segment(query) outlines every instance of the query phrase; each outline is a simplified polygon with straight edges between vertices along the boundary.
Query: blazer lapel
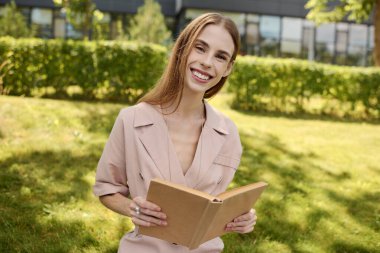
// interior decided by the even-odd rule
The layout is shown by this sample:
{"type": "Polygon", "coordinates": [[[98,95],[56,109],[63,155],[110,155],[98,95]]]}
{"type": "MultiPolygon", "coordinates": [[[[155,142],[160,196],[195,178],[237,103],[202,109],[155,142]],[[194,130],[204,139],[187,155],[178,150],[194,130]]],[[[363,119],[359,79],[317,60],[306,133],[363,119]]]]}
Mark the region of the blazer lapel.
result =
{"type": "Polygon", "coordinates": [[[208,173],[211,173],[210,168],[214,161],[217,155],[219,154],[222,147],[226,140],[226,136],[229,132],[223,117],[217,114],[217,112],[205,101],[206,113],[206,121],[202,133],[201,137],[199,141],[201,141],[200,146],[200,155],[197,159],[201,159],[200,163],[194,166],[202,168],[198,168],[198,174],[195,178],[196,183],[195,181],[192,187],[196,187],[208,173]]]}
{"type": "Polygon", "coordinates": [[[163,179],[169,180],[171,176],[169,169],[168,142],[166,137],[167,133],[162,126],[163,120],[157,111],[149,105],[145,103],[140,103],[137,107],[135,112],[134,125],[137,135],[144,147],[147,152],[153,161],[157,168],[159,173],[163,179]]]}

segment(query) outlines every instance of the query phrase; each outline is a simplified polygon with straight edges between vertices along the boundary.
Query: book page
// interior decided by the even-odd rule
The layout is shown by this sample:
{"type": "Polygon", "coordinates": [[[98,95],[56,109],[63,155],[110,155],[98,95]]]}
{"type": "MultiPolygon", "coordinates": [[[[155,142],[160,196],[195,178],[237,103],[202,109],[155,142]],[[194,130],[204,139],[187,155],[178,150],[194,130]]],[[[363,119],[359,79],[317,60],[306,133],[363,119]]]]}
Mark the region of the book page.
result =
{"type": "Polygon", "coordinates": [[[234,196],[247,191],[251,191],[251,190],[267,186],[267,183],[263,182],[259,182],[255,183],[243,186],[229,190],[226,191],[218,195],[217,196],[218,199],[222,200],[222,201],[226,199],[234,196]]]}

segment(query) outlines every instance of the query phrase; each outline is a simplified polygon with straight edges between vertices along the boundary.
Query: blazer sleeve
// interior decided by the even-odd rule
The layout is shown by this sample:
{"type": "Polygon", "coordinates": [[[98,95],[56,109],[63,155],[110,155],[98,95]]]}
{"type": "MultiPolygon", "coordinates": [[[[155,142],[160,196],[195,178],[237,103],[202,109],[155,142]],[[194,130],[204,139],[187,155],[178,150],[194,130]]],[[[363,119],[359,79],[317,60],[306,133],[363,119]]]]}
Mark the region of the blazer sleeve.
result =
{"type": "Polygon", "coordinates": [[[120,193],[125,196],[128,196],[129,192],[127,183],[125,147],[124,128],[123,118],[122,110],[117,117],[111,132],[108,140],[105,146],[97,167],[95,182],[93,188],[93,192],[96,196],[100,196],[117,193],[120,193]]]}

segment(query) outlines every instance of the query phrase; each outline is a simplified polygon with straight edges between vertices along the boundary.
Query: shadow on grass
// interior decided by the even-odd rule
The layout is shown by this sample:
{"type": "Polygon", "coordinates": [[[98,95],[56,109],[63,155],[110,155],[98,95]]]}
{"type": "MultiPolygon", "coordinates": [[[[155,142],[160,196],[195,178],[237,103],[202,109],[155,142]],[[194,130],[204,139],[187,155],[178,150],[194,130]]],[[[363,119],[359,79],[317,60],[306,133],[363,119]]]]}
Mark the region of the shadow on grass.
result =
{"type": "Polygon", "coordinates": [[[15,190],[23,186],[30,187],[39,192],[43,192],[47,193],[53,190],[60,191],[59,187],[66,189],[61,193],[57,193],[51,196],[45,195],[44,197],[46,201],[54,200],[63,201],[67,201],[72,197],[79,199],[85,199],[87,195],[85,194],[90,186],[82,177],[95,169],[99,155],[94,153],[83,156],[77,156],[68,151],[55,152],[51,151],[43,152],[34,151],[30,153],[17,155],[0,162],[0,167],[3,168],[2,176],[6,180],[1,180],[0,184],[1,188],[6,187],[10,190],[15,190]]]}
{"type": "Polygon", "coordinates": [[[352,197],[350,198],[342,195],[336,192],[330,191],[326,191],[327,195],[332,199],[338,203],[342,205],[346,206],[348,214],[354,219],[356,220],[358,224],[362,224],[367,227],[372,229],[378,233],[380,233],[380,205],[379,207],[380,199],[380,192],[379,190],[376,192],[369,193],[367,192],[363,193],[358,197],[352,197]]]}
{"type": "MultiPolygon", "coordinates": [[[[282,188],[287,191],[285,193],[292,193],[296,192],[305,195],[307,194],[303,189],[299,187],[299,182],[306,183],[314,181],[305,172],[305,168],[301,168],[300,166],[321,169],[311,163],[308,159],[317,157],[314,153],[304,154],[290,151],[285,144],[281,143],[279,139],[275,136],[264,133],[257,133],[255,136],[243,133],[241,137],[243,148],[244,150],[241,165],[251,169],[238,171],[233,181],[239,185],[243,185],[252,182],[252,180],[258,179],[262,173],[270,171],[272,174],[281,179],[282,188]],[[286,159],[292,161],[286,164],[281,161],[286,158],[286,159]]],[[[276,189],[277,185],[270,185],[270,188],[276,189]]]]}
{"type": "Polygon", "coordinates": [[[88,131],[94,133],[96,132],[108,135],[111,131],[115,121],[118,114],[122,108],[127,107],[127,105],[116,104],[111,108],[107,108],[107,110],[101,111],[98,106],[90,107],[87,105],[80,104],[78,108],[83,107],[83,111],[86,111],[86,116],[82,117],[81,120],[83,125],[86,126],[88,131]]]}
{"type": "MultiPolygon", "coordinates": [[[[290,151],[287,148],[276,136],[263,133],[258,133],[257,130],[254,136],[246,133],[241,133],[241,139],[244,150],[241,165],[234,178],[234,182],[238,185],[244,185],[253,181],[265,180],[261,178],[263,174],[271,173],[274,177],[279,179],[278,183],[272,184],[269,181],[269,186],[259,201],[256,209],[259,217],[259,221],[255,228],[257,232],[245,235],[233,234],[226,236],[227,239],[236,242],[234,244],[226,243],[226,252],[245,252],[252,242],[266,239],[280,241],[284,244],[286,244],[294,253],[296,249],[295,244],[298,237],[306,232],[297,224],[284,218],[287,214],[286,198],[293,194],[297,194],[306,197],[308,194],[299,182],[306,183],[313,181],[305,172],[305,169],[300,168],[301,162],[305,166],[314,167],[308,162],[308,158],[315,157],[315,154],[303,154],[290,151]],[[275,201],[265,197],[266,194],[278,194],[282,197],[280,201],[275,201]],[[292,162],[285,164],[281,163],[284,158],[292,160],[292,162]]],[[[254,252],[255,246],[251,246],[250,251],[254,252]]]]}
{"type": "Polygon", "coordinates": [[[253,111],[242,110],[234,108],[234,110],[238,111],[246,115],[255,116],[261,116],[275,118],[280,118],[278,117],[299,120],[315,120],[332,122],[353,123],[364,123],[375,125],[380,125],[380,120],[379,118],[363,119],[358,119],[346,117],[342,117],[327,115],[316,114],[304,113],[296,113],[274,112],[259,111],[251,112],[253,111]]]}
{"type": "MultiPolygon", "coordinates": [[[[104,146],[98,142],[78,144],[82,146],[80,154],[74,153],[67,149],[58,151],[33,151],[21,153],[14,153],[9,157],[0,160],[0,228],[0,252],[82,252],[88,249],[100,248],[102,252],[117,252],[117,246],[115,242],[108,242],[104,245],[109,235],[104,235],[97,231],[90,230],[86,224],[87,220],[76,217],[61,219],[47,210],[47,205],[57,209],[61,207],[67,210],[68,206],[76,206],[77,202],[85,201],[87,206],[94,200],[89,198],[92,186],[86,177],[89,173],[94,172],[104,146]]],[[[85,133],[94,133],[96,137],[108,136],[120,109],[126,105],[115,104],[104,108],[94,103],[94,107],[85,103],[76,103],[76,108],[80,110],[80,123],[86,128],[85,133]]],[[[124,224],[120,224],[117,228],[108,228],[117,230],[119,234],[117,240],[130,228],[124,224]]],[[[64,123],[70,120],[70,113],[61,116],[63,122],[60,126],[69,130],[71,126],[64,123]]],[[[29,129],[27,135],[34,135],[34,129],[29,129]]],[[[99,203],[99,208],[104,208],[99,203]]],[[[50,137],[54,142],[54,136],[50,137]]],[[[10,137],[0,135],[5,138],[10,137]]]]}
{"type": "Polygon", "coordinates": [[[39,96],[42,98],[52,99],[59,100],[63,100],[81,102],[107,103],[134,103],[141,97],[136,97],[135,95],[131,95],[125,94],[124,95],[120,94],[107,94],[101,98],[99,96],[95,96],[91,94],[80,93],[70,94],[63,92],[65,93],[56,93],[50,94],[46,93],[39,96]]]}
{"type": "MultiPolygon", "coordinates": [[[[269,186],[256,206],[259,219],[254,232],[246,235],[230,234],[224,236],[226,246],[225,251],[229,253],[246,252],[265,252],[258,249],[257,244],[268,241],[283,245],[292,252],[305,252],[299,249],[300,238],[305,242],[311,243],[323,250],[333,250],[330,252],[357,252],[370,252],[363,246],[345,245],[344,251],[334,251],[339,248],[343,249],[343,244],[333,244],[326,242],[322,245],[318,245],[318,241],[314,241],[314,230],[320,227],[320,221],[335,219],[333,214],[314,204],[309,194],[315,187],[319,189],[318,178],[314,178],[309,171],[316,171],[319,175],[337,182],[351,179],[351,175],[347,171],[335,175],[319,166],[313,161],[319,157],[312,153],[298,153],[291,150],[275,136],[255,130],[255,135],[242,133],[241,138],[244,151],[240,167],[234,178],[234,183],[240,186],[255,181],[266,181],[265,177],[269,178],[269,186]],[[303,201],[295,209],[304,207],[305,224],[300,225],[299,220],[292,220],[293,214],[289,212],[290,205],[297,204],[299,200],[303,201]]],[[[379,195],[364,195],[358,199],[344,199],[331,191],[329,198],[343,206],[348,205],[351,215],[364,225],[378,231],[378,225],[369,224],[374,218],[375,204],[380,202],[379,195]],[[371,214],[371,219],[361,220],[371,214]]]]}
{"type": "Polygon", "coordinates": [[[0,206],[1,215],[0,220],[0,242],[0,252],[67,252],[80,251],[88,247],[96,247],[99,243],[86,228],[84,223],[80,221],[64,222],[59,221],[53,217],[45,218],[49,215],[44,208],[48,204],[69,202],[71,198],[80,199],[87,199],[90,185],[83,177],[95,168],[99,156],[92,153],[84,156],[77,156],[67,151],[57,152],[48,152],[34,152],[16,155],[0,162],[0,206]]]}
{"type": "Polygon", "coordinates": [[[353,244],[351,243],[341,242],[337,241],[339,242],[334,243],[332,247],[332,252],[352,253],[376,253],[380,252],[380,250],[377,250],[376,252],[372,250],[369,250],[359,245],[353,244]]]}
{"type": "Polygon", "coordinates": [[[380,179],[380,167],[374,166],[370,166],[369,169],[377,174],[379,177],[380,179]]]}

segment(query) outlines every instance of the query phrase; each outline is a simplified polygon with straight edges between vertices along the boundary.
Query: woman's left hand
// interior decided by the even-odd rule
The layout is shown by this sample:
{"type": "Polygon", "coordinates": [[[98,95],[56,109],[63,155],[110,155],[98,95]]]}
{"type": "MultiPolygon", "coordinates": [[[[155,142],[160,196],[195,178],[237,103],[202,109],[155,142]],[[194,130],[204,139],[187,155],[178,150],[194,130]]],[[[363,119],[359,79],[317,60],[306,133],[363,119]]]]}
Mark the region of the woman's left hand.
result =
{"type": "Polygon", "coordinates": [[[248,233],[253,231],[257,219],[256,212],[253,208],[250,211],[242,215],[237,217],[231,222],[226,225],[225,231],[241,233],[248,233]]]}

